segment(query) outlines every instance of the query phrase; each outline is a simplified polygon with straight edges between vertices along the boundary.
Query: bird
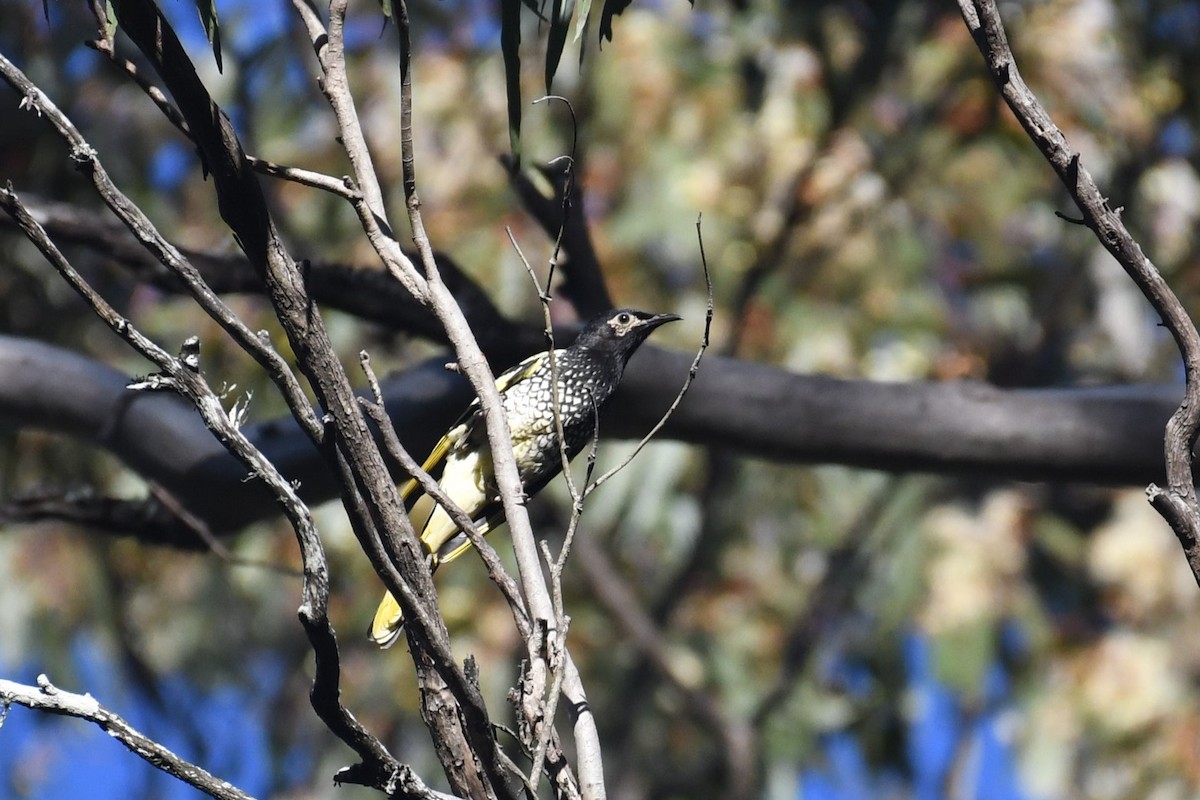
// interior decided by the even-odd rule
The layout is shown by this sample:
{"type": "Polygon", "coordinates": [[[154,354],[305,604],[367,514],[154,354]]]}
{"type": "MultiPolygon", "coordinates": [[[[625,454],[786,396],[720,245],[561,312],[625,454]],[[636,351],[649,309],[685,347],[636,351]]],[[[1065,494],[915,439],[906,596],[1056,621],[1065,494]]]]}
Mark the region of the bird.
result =
{"type": "MultiPolygon", "coordinates": [[[[553,369],[549,350],[533,355],[496,377],[496,383],[510,431],[513,448],[525,497],[532,497],[564,468],[555,415],[555,390],[568,461],[579,453],[593,436],[601,408],[618,387],[629,359],[656,328],[681,318],[673,313],[654,313],[619,307],[588,320],[570,347],[553,350],[553,369]]],[[[481,403],[477,398],[435,446],[421,467],[471,519],[480,535],[485,535],[504,521],[504,511],[496,484],[481,403]]],[[[431,572],[471,548],[470,541],[443,507],[422,491],[414,477],[402,485],[399,491],[425,550],[431,572]]],[[[376,611],[367,636],[383,649],[392,646],[403,630],[403,614],[396,599],[387,592],[376,611]]]]}

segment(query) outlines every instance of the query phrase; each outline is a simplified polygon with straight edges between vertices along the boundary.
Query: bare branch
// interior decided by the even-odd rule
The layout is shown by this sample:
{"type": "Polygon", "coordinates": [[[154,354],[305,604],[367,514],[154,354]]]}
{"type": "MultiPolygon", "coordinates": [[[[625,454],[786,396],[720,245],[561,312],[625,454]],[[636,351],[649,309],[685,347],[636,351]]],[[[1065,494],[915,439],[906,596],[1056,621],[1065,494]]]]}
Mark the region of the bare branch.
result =
{"type": "Polygon", "coordinates": [[[280,475],[274,465],[252,446],[226,413],[219,398],[202,377],[194,360],[198,341],[189,349],[188,358],[175,358],[137,331],[129,321],[121,317],[70,265],[36,222],[31,218],[11,189],[0,192],[0,208],[10,215],[63,278],[107,325],[134,349],[162,370],[138,383],[178,391],[193,403],[211,432],[251,473],[268,485],[295,530],[303,559],[304,579],[299,616],[313,647],[316,665],[311,694],[313,707],[330,729],[363,757],[363,770],[375,785],[392,784],[403,769],[377,739],[364,729],[339,700],[340,665],[335,635],[327,615],[329,583],[327,559],[310,512],[296,494],[294,487],[280,475]]]}
{"type": "Polygon", "coordinates": [[[104,731],[150,764],[218,800],[251,800],[251,796],[226,781],[220,779],[198,766],[184,760],[168,749],[131,726],[121,717],[105,708],[89,694],[82,695],[64,691],[52,685],[44,674],[37,677],[37,688],[0,678],[0,724],[10,705],[14,704],[59,715],[74,717],[95,723],[104,731]]]}
{"type": "Polygon", "coordinates": [[[1176,532],[1196,581],[1200,585],[1200,508],[1192,472],[1192,453],[1200,428],[1200,334],[1168,284],[1125,227],[1118,212],[1111,208],[1075,151],[1020,75],[994,0],[958,0],[963,17],[1003,97],[1035,145],[1051,165],[1081,211],[1083,222],[1119,263],[1150,302],[1177,343],[1184,362],[1186,380],[1184,400],[1166,425],[1165,444],[1167,487],[1165,491],[1152,484],[1147,488],[1148,499],[1176,532]]]}
{"type": "MultiPolygon", "coordinates": [[[[508,525],[531,623],[530,635],[526,637],[527,660],[519,707],[530,736],[537,742],[543,726],[553,726],[554,721],[541,715],[549,678],[545,637],[555,622],[553,604],[541,569],[540,560],[524,500],[524,493],[513,449],[512,438],[494,378],[464,317],[441,279],[421,218],[412,139],[411,71],[409,62],[411,47],[407,7],[403,0],[392,0],[392,9],[400,46],[401,102],[400,136],[406,206],[414,240],[424,268],[429,300],[443,324],[454,348],[459,366],[479,398],[492,458],[493,473],[508,525]]],[[[584,783],[598,788],[584,796],[592,800],[603,800],[603,772],[582,777],[584,783]]],[[[567,770],[559,771],[559,780],[574,782],[567,770]]],[[[598,751],[598,741],[579,744],[598,751]]],[[[336,2],[331,9],[331,20],[337,17],[336,2]]]]}

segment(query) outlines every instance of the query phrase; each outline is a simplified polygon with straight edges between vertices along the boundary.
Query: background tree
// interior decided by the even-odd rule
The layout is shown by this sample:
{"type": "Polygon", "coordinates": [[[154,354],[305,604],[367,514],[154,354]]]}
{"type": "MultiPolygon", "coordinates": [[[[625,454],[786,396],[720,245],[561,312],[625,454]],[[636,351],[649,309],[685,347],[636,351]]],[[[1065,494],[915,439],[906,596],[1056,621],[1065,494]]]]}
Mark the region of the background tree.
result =
{"type": "MultiPolygon", "coordinates": [[[[892,787],[924,797],[974,790],[979,796],[1189,795],[1196,789],[1194,657],[1185,643],[1196,614],[1195,584],[1172,536],[1139,491],[1162,472],[1161,428],[1179,400],[1177,352],[1142,299],[1089,232],[1052,215],[1077,213],[1004,106],[960,16],[918,3],[629,8],[599,53],[594,29],[568,43],[553,89],[570,96],[579,130],[557,103],[523,107],[523,172],[509,175],[494,158],[510,146],[499,13],[475,4],[414,6],[414,154],[429,241],[447,252],[446,280],[494,368],[543,346],[538,298],[505,227],[535,265],[550,261],[563,207],[534,165],[573,151],[580,196],[568,216],[552,314],[560,324],[613,300],[681,312],[690,324],[662,338],[685,350],[698,338],[705,304],[693,223],[699,210],[714,278],[716,349],[660,440],[589,500],[563,584],[572,646],[599,728],[612,797],[878,794],[892,787]]],[[[258,795],[314,795],[350,756],[305,705],[311,651],[293,623],[299,581],[277,568],[300,564],[275,506],[190,415],[158,394],[129,401],[122,377],[151,370],[80,305],[19,233],[5,234],[4,340],[3,416],[15,432],[5,469],[10,519],[40,519],[1,538],[5,670],[29,683],[43,669],[62,687],[86,690],[198,763],[258,795]],[[62,346],[87,360],[28,344],[30,338],[62,346]]],[[[1048,2],[1009,15],[1017,63],[1167,278],[1186,293],[1196,256],[1196,3],[1130,4],[1048,2]]],[[[96,23],[77,9],[8,3],[0,11],[0,48],[77,123],[118,186],[139,202],[251,329],[285,341],[256,276],[218,219],[213,190],[187,141],[130,80],[118,59],[135,58],[144,80],[159,81],[121,33],[113,60],[83,48],[96,23]]],[[[13,110],[1,126],[6,179],[90,282],[142,331],[174,352],[188,335],[201,337],[201,368],[229,406],[254,391],[244,431],[314,505],[339,486],[263,374],[100,209],[47,120],[13,110]]],[[[444,329],[384,274],[347,197],[259,177],[283,238],[307,266],[302,286],[323,310],[335,350],[358,386],[357,351],[369,349],[376,371],[399,370],[384,390],[407,448],[420,454],[471,394],[443,365],[444,329]]],[[[350,172],[330,107],[316,89],[310,31],[284,6],[221,4],[223,74],[190,6],[164,8],[249,154],[334,176],[350,172]]],[[[416,714],[420,696],[409,660],[358,641],[379,588],[338,503],[315,512],[330,561],[330,620],[341,633],[343,701],[426,782],[442,785],[416,714]]],[[[374,6],[347,16],[347,71],[393,220],[404,204],[395,47],[374,6]]],[[[437,587],[458,658],[474,655],[487,708],[500,721],[525,645],[483,571],[467,565],[437,587]]],[[[601,470],[627,452],[609,437],[642,435],[674,394],[692,354],[651,347],[631,364],[624,400],[602,424],[601,470]]],[[[0,750],[0,785],[60,794],[65,772],[37,774],[42,741],[63,747],[65,733],[13,711],[0,734],[20,743],[0,750]]],[[[544,93],[542,29],[526,10],[522,95],[544,93]]],[[[565,530],[571,506],[561,485],[529,508],[539,538],[565,530]]],[[[130,791],[169,792],[153,778],[130,775],[130,791]]]]}

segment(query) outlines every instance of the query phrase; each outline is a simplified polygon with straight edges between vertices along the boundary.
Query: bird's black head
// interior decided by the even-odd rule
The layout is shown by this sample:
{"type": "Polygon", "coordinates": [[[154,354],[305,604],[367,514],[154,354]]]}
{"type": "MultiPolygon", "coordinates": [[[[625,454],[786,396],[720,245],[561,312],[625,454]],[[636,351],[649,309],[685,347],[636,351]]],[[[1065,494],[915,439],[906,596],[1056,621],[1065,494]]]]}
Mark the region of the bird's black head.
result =
{"type": "Polygon", "coordinates": [[[681,319],[678,315],[668,313],[654,314],[630,308],[622,308],[608,311],[590,320],[581,331],[575,343],[576,347],[618,354],[627,360],[656,328],[666,323],[681,319]]]}

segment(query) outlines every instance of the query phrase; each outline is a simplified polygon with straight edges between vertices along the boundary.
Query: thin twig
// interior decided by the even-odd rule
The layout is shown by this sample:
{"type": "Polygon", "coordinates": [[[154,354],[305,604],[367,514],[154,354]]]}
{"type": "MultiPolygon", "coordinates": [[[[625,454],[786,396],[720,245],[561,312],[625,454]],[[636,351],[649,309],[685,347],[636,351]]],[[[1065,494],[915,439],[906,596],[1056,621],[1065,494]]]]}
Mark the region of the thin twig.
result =
{"type": "Polygon", "coordinates": [[[566,105],[572,119],[572,141],[570,153],[561,160],[565,162],[563,176],[562,221],[554,237],[553,249],[549,259],[547,276],[544,288],[539,282],[531,264],[526,258],[510,228],[506,225],[506,233],[536,288],[542,309],[550,375],[552,411],[563,474],[572,500],[573,508],[581,507],[583,497],[576,486],[572,475],[561,411],[561,395],[559,389],[557,357],[553,324],[550,306],[553,281],[559,260],[574,183],[574,167],[578,136],[578,126],[573,107],[567,99],[556,95],[548,95],[536,100],[534,104],[556,99],[566,105]]]}
{"type": "MultiPolygon", "coordinates": [[[[550,375],[552,415],[563,475],[572,501],[572,513],[558,559],[552,558],[545,540],[541,544],[550,577],[553,607],[557,628],[548,637],[547,646],[551,672],[549,693],[543,697],[541,717],[552,722],[556,714],[559,695],[572,665],[566,643],[569,621],[563,604],[562,573],[582,512],[584,495],[577,488],[571,468],[562,416],[553,320],[550,312],[551,290],[565,229],[574,178],[573,169],[578,133],[573,107],[565,98],[549,96],[540,100],[557,99],[566,104],[571,114],[573,135],[571,153],[566,158],[565,188],[563,194],[563,220],[555,236],[545,286],[541,285],[530,263],[509,227],[504,229],[536,289],[543,312],[543,330],[547,344],[547,356],[550,375]]],[[[542,728],[533,751],[529,782],[536,790],[543,770],[543,764],[553,731],[552,724],[542,728]]],[[[587,477],[594,463],[599,430],[597,417],[593,430],[587,477]]],[[[582,685],[576,681],[570,684],[572,693],[582,692],[582,685]]],[[[597,763],[600,757],[598,740],[592,747],[597,763]]],[[[604,788],[601,784],[590,796],[602,796],[604,788]]]]}
{"type": "Polygon", "coordinates": [[[674,400],[655,425],[638,443],[632,452],[621,462],[603,474],[587,487],[584,494],[589,494],[627,466],[657,434],[667,422],[683,400],[698,373],[701,361],[710,341],[711,327],[714,315],[714,301],[713,286],[704,248],[702,233],[702,216],[697,216],[696,226],[702,267],[706,285],[707,297],[705,324],[701,343],[693,360],[686,378],[674,400]]]}
{"type": "MultiPolygon", "coordinates": [[[[555,730],[553,725],[564,680],[566,669],[566,640],[571,618],[562,613],[562,603],[561,580],[554,585],[557,617],[557,628],[550,638],[549,652],[550,686],[543,703],[543,715],[547,723],[542,726],[531,759],[531,770],[528,782],[536,793],[544,767],[547,750],[555,730]]],[[[548,546],[543,540],[542,545],[545,556],[549,562],[550,554],[548,546]]]]}
{"type": "Polygon", "coordinates": [[[251,167],[260,173],[324,191],[347,200],[353,204],[362,203],[363,195],[355,186],[353,181],[348,177],[339,178],[311,170],[280,164],[264,159],[248,155],[247,160],[251,167]]]}
{"type": "Polygon", "coordinates": [[[543,333],[547,347],[546,352],[550,376],[552,417],[557,439],[561,468],[573,505],[578,505],[581,501],[581,495],[576,486],[570,467],[570,463],[561,411],[561,395],[559,388],[557,360],[558,354],[555,344],[554,328],[550,311],[551,293],[550,288],[556,258],[551,257],[547,281],[544,287],[538,279],[536,273],[509,226],[504,227],[510,242],[521,261],[535,288],[543,311],[543,333]]]}

